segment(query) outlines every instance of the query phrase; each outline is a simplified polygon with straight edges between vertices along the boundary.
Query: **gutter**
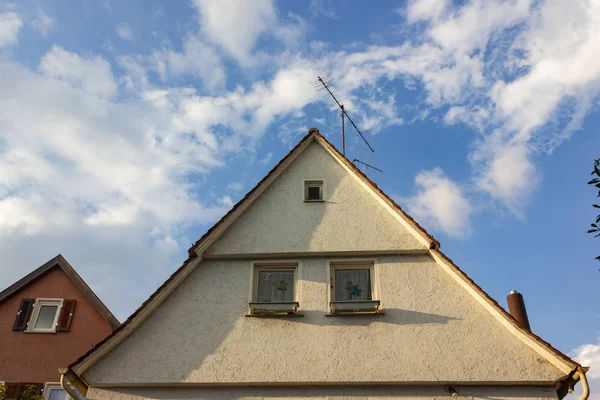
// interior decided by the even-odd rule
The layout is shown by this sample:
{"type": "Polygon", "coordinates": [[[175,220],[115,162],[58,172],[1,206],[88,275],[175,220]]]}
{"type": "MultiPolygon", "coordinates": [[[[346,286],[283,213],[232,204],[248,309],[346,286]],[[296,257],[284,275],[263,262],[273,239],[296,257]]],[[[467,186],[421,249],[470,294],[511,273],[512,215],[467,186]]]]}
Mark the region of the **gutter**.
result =
{"type": "Polygon", "coordinates": [[[587,400],[589,396],[590,392],[589,386],[585,372],[583,369],[578,369],[580,379],[583,391],[581,396],[580,396],[578,400],[587,400]]]}
{"type": "Polygon", "coordinates": [[[87,392],[89,387],[82,379],[69,368],[59,368],[59,372],[61,375],[60,380],[60,384],[63,390],[68,393],[70,397],[76,400],[86,399],[87,392]]]}

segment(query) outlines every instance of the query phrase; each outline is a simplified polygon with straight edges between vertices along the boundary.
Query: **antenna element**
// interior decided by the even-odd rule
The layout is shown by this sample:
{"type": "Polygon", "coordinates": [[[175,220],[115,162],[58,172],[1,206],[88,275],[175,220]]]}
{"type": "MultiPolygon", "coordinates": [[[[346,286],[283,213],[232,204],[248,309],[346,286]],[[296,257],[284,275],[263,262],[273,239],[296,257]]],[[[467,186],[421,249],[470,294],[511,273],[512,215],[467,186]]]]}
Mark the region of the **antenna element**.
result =
{"type": "Polygon", "coordinates": [[[344,116],[346,117],[361,137],[372,152],[374,152],[374,150],[371,146],[353,121],[345,110],[343,105],[339,102],[330,89],[327,84],[328,79],[330,79],[330,75],[323,78],[319,76],[317,81],[322,84],[323,88],[329,93],[341,110],[342,124],[342,154],[345,155],[345,147],[344,116]]]}

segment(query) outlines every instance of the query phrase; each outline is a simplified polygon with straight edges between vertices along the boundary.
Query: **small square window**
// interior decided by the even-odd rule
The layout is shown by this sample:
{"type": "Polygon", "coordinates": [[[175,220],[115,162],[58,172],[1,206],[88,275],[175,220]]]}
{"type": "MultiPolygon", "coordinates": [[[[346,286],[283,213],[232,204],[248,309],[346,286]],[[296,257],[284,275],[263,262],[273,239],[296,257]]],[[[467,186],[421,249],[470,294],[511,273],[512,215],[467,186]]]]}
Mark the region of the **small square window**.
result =
{"type": "Polygon", "coordinates": [[[62,304],[62,299],[36,299],[32,315],[27,330],[29,332],[39,332],[52,333],[56,332],[56,328],[62,304]]]}
{"type": "Polygon", "coordinates": [[[318,181],[312,180],[310,181],[305,181],[304,196],[305,201],[323,201],[323,181],[318,181]]]}

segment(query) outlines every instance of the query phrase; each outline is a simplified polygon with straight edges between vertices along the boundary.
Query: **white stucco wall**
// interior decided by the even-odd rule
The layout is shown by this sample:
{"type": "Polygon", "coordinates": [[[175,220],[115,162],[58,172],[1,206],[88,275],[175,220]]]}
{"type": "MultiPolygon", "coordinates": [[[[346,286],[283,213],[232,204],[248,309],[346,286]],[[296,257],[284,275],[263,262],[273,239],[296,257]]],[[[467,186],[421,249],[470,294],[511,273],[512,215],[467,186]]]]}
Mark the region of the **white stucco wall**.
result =
{"type": "Polygon", "coordinates": [[[375,269],[376,284],[386,316],[368,316],[325,317],[328,307],[327,258],[305,258],[300,261],[299,282],[299,302],[305,318],[275,319],[247,318],[251,262],[239,260],[204,261],[134,333],[84,374],[84,379],[91,384],[178,383],[237,384],[284,383],[328,383],[363,382],[367,383],[422,382],[552,382],[563,374],[507,331],[427,255],[388,256],[377,257],[375,269]]]}
{"type": "MultiPolygon", "coordinates": [[[[267,387],[227,388],[124,388],[90,389],[87,398],[91,400],[128,400],[165,399],[242,400],[263,400],[267,399],[288,400],[294,399],[317,400],[391,400],[418,399],[422,400],[445,399],[451,398],[442,386],[389,387],[383,386],[343,387],[299,387],[289,388],[267,387]]],[[[463,387],[456,387],[459,396],[455,399],[480,399],[484,400],[495,399],[526,400],[557,400],[556,392],[551,386],[541,387],[530,386],[514,387],[494,387],[490,386],[474,387],[463,387]]]]}
{"type": "Polygon", "coordinates": [[[226,232],[205,254],[214,254],[285,253],[308,252],[398,250],[424,249],[423,245],[394,219],[380,204],[317,143],[313,142],[300,156],[226,232]],[[324,202],[303,202],[303,180],[325,180],[324,202]]]}

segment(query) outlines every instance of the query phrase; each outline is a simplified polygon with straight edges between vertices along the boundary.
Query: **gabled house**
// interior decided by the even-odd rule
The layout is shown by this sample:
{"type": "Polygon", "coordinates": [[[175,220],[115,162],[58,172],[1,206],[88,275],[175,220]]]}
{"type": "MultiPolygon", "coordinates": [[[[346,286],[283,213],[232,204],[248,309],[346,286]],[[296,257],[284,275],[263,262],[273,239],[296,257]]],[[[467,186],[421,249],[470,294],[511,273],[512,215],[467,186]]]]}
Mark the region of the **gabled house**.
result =
{"type": "MultiPolygon", "coordinates": [[[[585,382],[586,369],[531,332],[521,308],[518,322],[440,251],[440,244],[399,207],[313,128],[269,174],[189,249],[189,258],[122,326],[62,371],[64,388],[74,388],[93,400],[174,399],[392,399],[452,397],[531,399],[561,399],[578,380],[585,382]]],[[[512,295],[518,309],[519,295],[512,295]]]]}
{"type": "Polygon", "coordinates": [[[67,398],[59,383],[61,375],[57,369],[66,365],[76,357],[90,349],[93,345],[109,334],[119,326],[119,322],[70,265],[62,255],[58,255],[0,293],[0,382],[6,386],[8,398],[18,398],[28,385],[34,386],[37,394],[43,394],[45,399],[60,400],[67,398]]]}

